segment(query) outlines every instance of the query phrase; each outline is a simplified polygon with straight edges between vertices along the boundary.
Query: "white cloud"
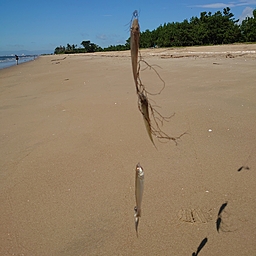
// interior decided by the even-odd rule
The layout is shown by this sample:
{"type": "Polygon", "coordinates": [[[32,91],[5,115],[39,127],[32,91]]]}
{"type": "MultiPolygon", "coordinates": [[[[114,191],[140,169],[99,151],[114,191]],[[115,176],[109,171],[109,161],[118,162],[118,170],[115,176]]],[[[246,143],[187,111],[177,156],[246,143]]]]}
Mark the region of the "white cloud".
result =
{"type": "Polygon", "coordinates": [[[240,1],[236,1],[224,3],[223,2],[219,3],[213,3],[201,5],[194,5],[194,7],[207,8],[211,8],[216,9],[230,7],[242,6],[249,5],[253,5],[255,4],[256,6],[256,0],[238,0],[240,1]]]}
{"type": "Polygon", "coordinates": [[[249,5],[256,4],[256,0],[239,0],[239,2],[244,4],[245,5],[249,5]]]}
{"type": "Polygon", "coordinates": [[[240,25],[245,18],[246,20],[246,17],[253,17],[253,11],[254,9],[250,7],[246,7],[243,11],[239,18],[239,23],[240,25]]]}
{"type": "Polygon", "coordinates": [[[194,6],[196,7],[207,8],[215,8],[213,9],[217,8],[216,9],[229,7],[233,7],[235,5],[233,4],[217,3],[211,3],[213,4],[198,5],[194,6]]]}
{"type": "Polygon", "coordinates": [[[255,5],[256,4],[256,0],[239,0],[239,3],[236,3],[235,6],[240,6],[251,5],[255,5]]]}

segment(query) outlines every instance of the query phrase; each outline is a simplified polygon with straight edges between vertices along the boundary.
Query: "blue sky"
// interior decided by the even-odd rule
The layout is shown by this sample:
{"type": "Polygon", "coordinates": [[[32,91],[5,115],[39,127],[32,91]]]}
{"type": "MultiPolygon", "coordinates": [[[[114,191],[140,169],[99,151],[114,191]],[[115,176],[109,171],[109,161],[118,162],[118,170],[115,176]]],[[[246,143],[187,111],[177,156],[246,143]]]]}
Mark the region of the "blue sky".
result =
{"type": "Polygon", "coordinates": [[[129,23],[134,10],[139,10],[140,31],[151,30],[166,22],[180,22],[193,16],[200,16],[200,12],[207,11],[215,12],[229,6],[236,19],[252,14],[252,10],[256,8],[256,0],[234,0],[230,1],[222,0],[218,1],[210,0],[183,0],[179,1],[163,0],[96,0],[89,1],[83,0],[39,0],[0,0],[0,8],[1,12],[0,19],[0,53],[6,51],[13,52],[22,50],[39,51],[43,53],[53,52],[58,45],[75,44],[79,45],[84,40],[88,40],[101,46],[106,47],[110,45],[124,44],[129,35],[129,23]]]}

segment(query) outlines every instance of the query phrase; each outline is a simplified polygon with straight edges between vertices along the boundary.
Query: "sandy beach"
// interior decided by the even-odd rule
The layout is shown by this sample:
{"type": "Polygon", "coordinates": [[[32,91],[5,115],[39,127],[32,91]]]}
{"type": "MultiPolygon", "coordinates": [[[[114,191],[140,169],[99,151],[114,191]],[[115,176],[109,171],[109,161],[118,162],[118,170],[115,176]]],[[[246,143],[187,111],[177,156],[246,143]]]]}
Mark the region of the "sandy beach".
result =
{"type": "MultiPolygon", "coordinates": [[[[256,255],[256,91],[256,44],[231,45],[166,49],[149,49],[140,51],[143,59],[155,68],[166,84],[161,94],[149,96],[163,115],[174,115],[162,130],[174,137],[186,132],[176,144],[172,141],[163,144],[155,138],[156,150],[148,137],[141,114],[138,109],[129,51],[71,55],[59,55],[43,56],[30,62],[0,70],[0,204],[0,255],[55,255],[59,256],[98,255],[197,255],[201,256],[232,255],[256,255]],[[138,238],[136,234],[133,219],[135,202],[134,190],[135,168],[139,161],[145,172],[145,184],[138,238]]],[[[141,71],[141,78],[149,90],[155,93],[161,88],[161,82],[151,68],[141,71]]]]}

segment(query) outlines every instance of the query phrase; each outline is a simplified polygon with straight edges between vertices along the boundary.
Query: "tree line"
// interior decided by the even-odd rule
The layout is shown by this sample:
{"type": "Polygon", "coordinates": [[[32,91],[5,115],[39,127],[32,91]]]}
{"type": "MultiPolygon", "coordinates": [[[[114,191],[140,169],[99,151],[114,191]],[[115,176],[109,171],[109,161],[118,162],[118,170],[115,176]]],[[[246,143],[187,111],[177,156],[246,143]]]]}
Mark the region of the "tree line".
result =
{"type": "MultiPolygon", "coordinates": [[[[248,17],[239,24],[239,20],[234,18],[234,14],[230,12],[230,8],[228,7],[223,9],[223,12],[218,11],[213,14],[210,12],[201,12],[200,17],[193,17],[188,20],[186,19],[182,22],[165,23],[162,25],[151,31],[148,29],[141,33],[140,38],[140,48],[163,47],[172,47],[185,46],[227,44],[249,42],[256,42],[256,8],[253,12],[253,17],[248,17]]],[[[87,52],[110,51],[115,51],[130,50],[130,39],[129,37],[124,45],[111,45],[105,48],[103,48],[89,41],[84,41],[80,44],[85,48],[76,48],[78,45],[71,45],[56,47],[54,54],[65,53],[78,53],[87,52]]]]}
{"type": "Polygon", "coordinates": [[[89,40],[87,41],[82,41],[81,44],[84,48],[77,48],[76,49],[77,45],[71,45],[68,43],[66,47],[64,46],[62,46],[56,47],[54,53],[57,54],[63,54],[76,53],[93,52],[102,51],[102,48],[99,46],[93,43],[92,44],[89,40]]]}

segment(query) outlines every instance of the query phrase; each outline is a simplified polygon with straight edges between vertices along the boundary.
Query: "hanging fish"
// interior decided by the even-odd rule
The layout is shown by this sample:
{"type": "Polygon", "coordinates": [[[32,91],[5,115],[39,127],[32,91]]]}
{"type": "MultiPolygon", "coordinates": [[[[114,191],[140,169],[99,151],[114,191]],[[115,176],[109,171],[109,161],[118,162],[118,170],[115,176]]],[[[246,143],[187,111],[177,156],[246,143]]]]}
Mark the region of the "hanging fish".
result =
{"type": "Polygon", "coordinates": [[[135,229],[138,237],[138,229],[139,219],[141,216],[141,209],[142,199],[144,187],[144,173],[143,169],[140,165],[139,162],[136,166],[135,175],[135,193],[136,205],[134,208],[134,212],[135,212],[134,216],[135,220],[135,229]]]}
{"type": "Polygon", "coordinates": [[[139,45],[140,31],[140,27],[138,21],[138,12],[136,11],[134,11],[133,16],[132,23],[130,31],[130,43],[131,55],[132,69],[135,85],[137,93],[139,91],[138,84],[138,59],[139,45]]]}

